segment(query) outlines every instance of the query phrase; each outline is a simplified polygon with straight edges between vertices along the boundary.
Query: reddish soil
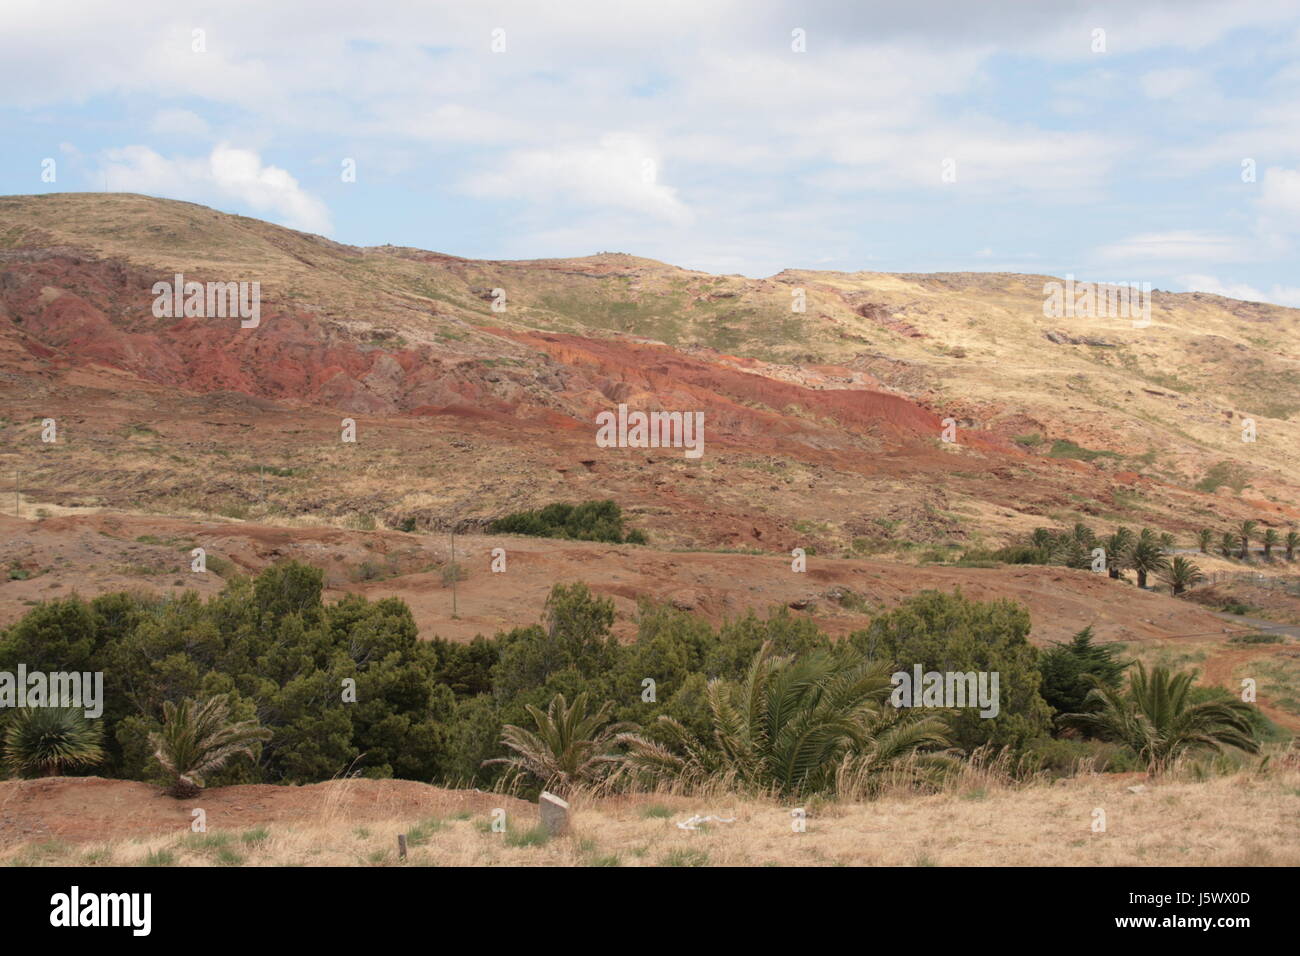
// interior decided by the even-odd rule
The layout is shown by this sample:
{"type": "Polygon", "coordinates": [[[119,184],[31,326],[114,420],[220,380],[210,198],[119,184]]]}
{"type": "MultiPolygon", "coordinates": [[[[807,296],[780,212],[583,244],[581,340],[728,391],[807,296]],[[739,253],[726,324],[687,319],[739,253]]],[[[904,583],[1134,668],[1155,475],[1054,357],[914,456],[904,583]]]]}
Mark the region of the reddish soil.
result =
{"type": "Polygon", "coordinates": [[[443,789],[410,780],[339,780],[301,786],[247,785],[209,789],[190,800],[178,800],[164,794],[159,787],[139,782],[90,777],[59,777],[0,782],[0,847],[46,840],[80,843],[153,836],[166,833],[189,834],[193,808],[203,808],[209,830],[239,830],[263,825],[325,822],[330,819],[363,821],[441,817],[465,811],[483,815],[500,806],[510,812],[528,813],[528,804],[515,798],[476,791],[443,789]]]}
{"type": "MultiPolygon", "coordinates": [[[[1288,654],[1294,656],[1299,653],[1293,644],[1289,647],[1279,647],[1275,645],[1250,645],[1240,646],[1222,645],[1211,651],[1202,665],[1200,681],[1206,684],[1221,686],[1238,695],[1241,691],[1241,676],[1250,676],[1250,671],[1238,671],[1248,665],[1276,654],[1288,654]]],[[[1260,694],[1256,702],[1260,710],[1276,724],[1294,732],[1300,733],[1300,715],[1273,706],[1266,695],[1260,694]]]]}
{"type": "Polygon", "coordinates": [[[469,574],[457,587],[457,617],[452,616],[452,592],[441,581],[440,567],[451,558],[447,536],[264,526],[241,522],[220,523],[100,512],[27,522],[0,516],[0,563],[19,559],[44,572],[28,579],[0,582],[0,622],[21,616],[29,602],[77,593],[87,597],[107,591],[145,586],[165,592],[190,588],[213,594],[222,584],[216,573],[191,574],[186,546],[199,545],[248,573],[293,557],[324,568],[332,597],[355,591],[376,598],[398,596],[410,605],[423,635],[460,640],[538,621],[551,584],[580,580],[613,600],[620,615],[618,632],[630,637],[638,599],[666,600],[716,621],[753,611],[761,615],[778,606],[791,606],[837,636],[866,625],[872,612],[891,607],[921,589],[960,590],[974,599],[1010,598],[1029,607],[1035,641],[1063,640],[1089,624],[1101,640],[1150,640],[1186,634],[1213,634],[1232,629],[1207,609],[1091,573],[1052,567],[1022,566],[990,569],[900,565],[882,561],[809,557],[807,573],[793,573],[789,557],[715,552],[668,553],[641,547],[508,536],[458,535],[457,558],[469,574]],[[357,571],[366,560],[393,569],[383,580],[361,581],[357,571]],[[836,590],[852,592],[867,603],[863,611],[848,611],[835,600],[836,590]],[[507,549],[507,573],[490,572],[491,549],[507,549]],[[170,542],[155,545],[135,540],[146,534],[170,542]],[[155,574],[133,573],[132,568],[158,568],[155,574]]]}

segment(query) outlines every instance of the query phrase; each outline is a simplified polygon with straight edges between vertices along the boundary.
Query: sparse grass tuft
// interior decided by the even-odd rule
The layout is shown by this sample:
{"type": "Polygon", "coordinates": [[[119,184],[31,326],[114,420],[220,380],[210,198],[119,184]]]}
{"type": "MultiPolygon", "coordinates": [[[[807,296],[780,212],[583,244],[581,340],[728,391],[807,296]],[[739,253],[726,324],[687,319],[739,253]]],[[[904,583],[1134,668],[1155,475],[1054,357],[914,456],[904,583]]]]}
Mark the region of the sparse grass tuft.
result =
{"type": "Polygon", "coordinates": [[[709,865],[709,854],[701,850],[677,848],[670,851],[660,860],[660,865],[668,867],[703,867],[709,865]]]}
{"type": "Polygon", "coordinates": [[[550,840],[550,833],[542,824],[523,831],[508,829],[505,835],[505,844],[510,847],[538,847],[545,846],[550,840]]]}

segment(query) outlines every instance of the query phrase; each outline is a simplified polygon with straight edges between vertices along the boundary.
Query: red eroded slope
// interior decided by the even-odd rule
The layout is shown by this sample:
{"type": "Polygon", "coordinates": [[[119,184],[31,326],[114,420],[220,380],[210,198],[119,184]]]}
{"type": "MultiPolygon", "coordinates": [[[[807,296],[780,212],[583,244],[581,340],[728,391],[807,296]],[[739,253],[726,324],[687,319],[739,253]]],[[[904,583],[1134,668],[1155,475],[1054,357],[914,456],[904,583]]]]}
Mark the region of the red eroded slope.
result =
{"type": "MultiPolygon", "coordinates": [[[[583,371],[597,392],[581,397],[588,418],[616,401],[640,408],[705,410],[714,431],[733,438],[795,436],[806,442],[832,441],[838,432],[868,435],[896,444],[938,439],[943,427],[939,415],[899,395],[864,388],[812,389],[736,369],[732,363],[710,363],[684,354],[666,346],[615,339],[597,339],[567,334],[495,329],[489,330],[542,350],[570,369],[583,371]]],[[[992,436],[973,435],[966,443],[1002,451],[1010,450],[1002,440],[992,436]]]]}
{"type": "Polygon", "coordinates": [[[508,409],[505,403],[493,400],[476,365],[452,361],[426,350],[366,348],[347,333],[317,320],[316,316],[264,301],[258,328],[243,329],[238,318],[155,318],[150,290],[157,276],[119,263],[51,256],[8,265],[0,282],[0,314],[10,319],[0,328],[16,337],[27,354],[63,367],[102,365],[128,371],[147,381],[203,392],[233,391],[295,403],[327,406],[355,412],[395,413],[421,406],[445,408],[468,404],[508,409]]]}
{"type": "MultiPolygon", "coordinates": [[[[154,274],[119,262],[49,255],[8,263],[0,278],[0,329],[17,340],[27,355],[59,368],[101,365],[130,372],[146,381],[199,392],[232,391],[284,402],[370,414],[449,414],[526,421],[547,430],[591,426],[597,413],[623,401],[633,408],[705,412],[710,439],[779,451],[795,442],[809,452],[838,457],[886,447],[916,447],[933,443],[943,430],[939,415],[902,396],[860,386],[837,389],[811,388],[761,374],[761,365],[721,355],[714,361],[660,344],[508,329],[481,330],[533,349],[536,361],[504,370],[430,346],[386,350],[357,340],[356,334],[285,303],[263,300],[260,326],[244,330],[238,318],[160,318],[152,315],[154,274]]],[[[1000,438],[966,434],[962,443],[1008,452],[1000,438]]]]}

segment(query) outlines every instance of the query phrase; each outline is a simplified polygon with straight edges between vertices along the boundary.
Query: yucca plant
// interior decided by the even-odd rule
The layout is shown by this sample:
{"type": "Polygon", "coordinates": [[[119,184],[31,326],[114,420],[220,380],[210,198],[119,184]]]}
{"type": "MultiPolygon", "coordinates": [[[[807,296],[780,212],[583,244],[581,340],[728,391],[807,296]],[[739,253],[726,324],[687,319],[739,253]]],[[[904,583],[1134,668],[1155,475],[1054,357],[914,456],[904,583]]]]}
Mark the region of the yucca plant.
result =
{"type": "Polygon", "coordinates": [[[1239,557],[1243,560],[1247,560],[1249,555],[1249,550],[1251,541],[1254,536],[1258,526],[1257,522],[1253,520],[1247,520],[1242,522],[1237,531],[1237,536],[1240,543],[1240,552],[1239,557]]]}
{"type": "Polygon", "coordinates": [[[1273,548],[1281,544],[1281,537],[1276,529],[1270,527],[1265,530],[1261,540],[1263,547],[1265,560],[1271,562],[1273,548]]]}
{"type": "Polygon", "coordinates": [[[712,741],[702,741],[674,719],[661,715],[656,726],[666,741],[662,743],[637,733],[620,735],[629,750],[624,761],[631,771],[694,783],[718,778],[748,791],[792,796],[829,791],[847,766],[848,776],[861,783],[919,755],[949,746],[941,719],[915,710],[895,708],[889,702],[892,687],[886,663],[869,661],[848,647],[799,659],[772,656],[770,643],[761,647],[742,682],[735,684],[716,679],[708,684],[707,698],[712,727],[712,741]]]}
{"type": "Polygon", "coordinates": [[[1168,568],[1168,560],[1157,536],[1149,529],[1143,528],[1128,551],[1128,563],[1137,572],[1137,583],[1140,588],[1146,588],[1149,574],[1162,572],[1168,568]]]}
{"type": "Polygon", "coordinates": [[[1183,594],[1187,589],[1204,580],[1205,576],[1197,564],[1180,555],[1173,558],[1163,576],[1170,585],[1173,596],[1183,594]]]}
{"type": "Polygon", "coordinates": [[[622,759],[611,752],[617,735],[632,730],[632,724],[607,724],[613,705],[610,701],[594,711],[589,710],[588,693],[582,692],[569,704],[563,694],[557,694],[550,702],[545,713],[530,704],[526,708],[537,729],[532,731],[513,725],[503,726],[502,741],[516,756],[488,760],[485,764],[503,763],[536,777],[547,790],[563,795],[569,792],[577,785],[599,782],[622,759]]]}
{"type": "Polygon", "coordinates": [[[76,708],[29,707],[17,710],[11,718],[4,737],[4,752],[6,761],[14,772],[22,776],[59,776],[66,770],[92,766],[103,761],[102,728],[85,717],[83,711],[76,708]]]}
{"type": "Polygon", "coordinates": [[[231,722],[228,696],[218,695],[202,701],[186,699],[178,705],[170,701],[163,703],[163,731],[150,734],[150,743],[155,749],[155,757],[173,780],[166,792],[179,799],[193,797],[203,789],[205,776],[219,769],[237,755],[256,755],[258,743],[271,738],[272,732],[253,721],[231,722]]]}
{"type": "Polygon", "coordinates": [[[1209,554],[1213,542],[1214,532],[1208,528],[1202,528],[1197,533],[1197,538],[1199,549],[1203,554],[1209,554]]]}
{"type": "Polygon", "coordinates": [[[1099,686],[1090,691],[1084,702],[1098,706],[1094,711],[1061,715],[1062,725],[1076,727],[1098,737],[1123,743],[1133,751],[1153,775],[1165,772],[1182,753],[1203,749],[1219,751],[1226,747],[1234,747],[1252,754],[1259,753],[1259,746],[1250,719],[1251,705],[1235,699],[1193,702],[1189,698],[1196,672],[1172,673],[1161,666],[1148,672],[1140,661],[1125,691],[1099,686]]]}

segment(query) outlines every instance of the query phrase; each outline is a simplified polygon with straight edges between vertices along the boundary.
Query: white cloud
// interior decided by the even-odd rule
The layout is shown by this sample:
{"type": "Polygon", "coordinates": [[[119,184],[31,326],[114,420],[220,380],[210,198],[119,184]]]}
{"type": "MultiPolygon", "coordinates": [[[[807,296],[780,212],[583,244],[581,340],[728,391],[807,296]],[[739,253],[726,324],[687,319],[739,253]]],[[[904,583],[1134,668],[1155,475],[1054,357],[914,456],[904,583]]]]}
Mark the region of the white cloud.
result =
{"type": "Polygon", "coordinates": [[[1140,260],[1146,262],[1184,262],[1192,260],[1239,261],[1248,255],[1240,239],[1192,231],[1172,231],[1170,232],[1138,234],[1102,247],[1096,253],[1103,260],[1140,260]]]}
{"type": "Polygon", "coordinates": [[[1270,167],[1266,171],[1261,184],[1261,195],[1259,201],[1261,214],[1267,221],[1286,225],[1288,231],[1300,230],[1300,169],[1289,169],[1278,167],[1270,167]]]}
{"type": "Polygon", "coordinates": [[[1220,295],[1230,298],[1254,302],[1269,302],[1292,307],[1300,307],[1300,287],[1290,287],[1274,285],[1266,292],[1246,283],[1221,281],[1214,276],[1202,275],[1184,275],[1177,280],[1189,290],[1220,295]]]}
{"type": "MultiPolygon", "coordinates": [[[[1213,269],[1207,262],[1286,256],[1292,188],[1283,172],[1246,187],[1238,177],[1242,157],[1293,168],[1300,160],[1299,73],[1265,74],[1278,63],[1260,38],[1233,31],[1296,20],[1294,5],[1283,0],[1008,0],[994,5],[945,0],[916,4],[844,4],[831,0],[628,0],[575,0],[561,5],[509,0],[460,5],[394,0],[377,17],[372,6],[301,0],[231,0],[192,11],[172,0],[135,0],[125,7],[84,0],[58,0],[59,17],[49,15],[49,0],[0,1],[0,107],[46,113],[89,154],[106,144],[145,142],[131,125],[142,115],[155,140],[110,155],[110,189],[133,188],[201,201],[239,199],[267,217],[312,230],[329,229],[328,210],[284,171],[260,163],[269,150],[289,169],[337,170],[342,157],[357,157],[366,184],[436,193],[452,187],[485,199],[524,199],[527,209],[506,227],[459,228],[479,214],[472,202],[449,203],[446,222],[428,227],[428,242],[506,244],[523,256],[616,247],[689,264],[725,263],[742,254],[752,274],[818,260],[830,249],[852,264],[893,246],[912,268],[974,248],[1028,243],[1011,223],[1026,207],[1064,226],[1042,236],[1044,261],[1070,261],[1104,240],[1110,221],[1152,231],[1104,248],[1110,258],[1172,261],[1162,275],[1213,269]],[[252,150],[251,161],[197,157],[223,134],[252,150]],[[1168,222],[1241,236],[1154,232],[1168,222]],[[498,25],[508,33],[508,53],[491,54],[488,33],[498,25]],[[1228,82],[1242,61],[1260,63],[1250,82],[1228,82]],[[789,49],[794,25],[808,29],[807,53],[789,49]],[[99,110],[100,101],[130,104],[125,121],[99,110]],[[1094,28],[1107,30],[1107,54],[1090,52],[1094,28]],[[1159,116],[1139,116],[1144,94],[1159,99],[1159,116]],[[942,183],[940,163],[956,160],[957,183],[942,183]],[[190,31],[206,29],[206,53],[193,52],[190,31]],[[1081,203],[1096,203],[1098,215],[1074,218],[1081,203]],[[643,178],[644,159],[657,163],[657,177],[643,178]],[[928,242],[897,243],[924,228],[928,242]],[[1193,184],[1187,170],[1219,175],[1193,184]]],[[[388,241],[396,204],[379,193],[366,240],[388,241]]],[[[404,238],[424,242],[418,225],[404,238]]]]}
{"type": "Polygon", "coordinates": [[[691,220],[691,211],[677,198],[676,190],[661,183],[661,160],[657,149],[638,137],[626,134],[606,134],[596,145],[574,145],[544,149],[528,149],[514,152],[496,169],[469,177],[462,185],[473,195],[495,198],[520,198],[536,203],[546,203],[557,198],[571,199],[587,204],[635,211],[670,223],[683,224],[691,220]]]}
{"type": "Polygon", "coordinates": [[[111,190],[138,192],[191,201],[233,200],[246,204],[261,215],[292,228],[323,234],[332,232],[329,213],[323,202],[304,191],[293,176],[278,167],[263,164],[257,153],[220,144],[205,158],[165,157],[145,146],[135,145],[105,151],[106,162],[101,171],[111,190]]]}
{"type": "Polygon", "coordinates": [[[156,134],[181,138],[206,139],[210,136],[210,130],[206,121],[197,114],[189,110],[172,108],[160,110],[153,115],[150,124],[150,130],[156,134]]]}
{"type": "Polygon", "coordinates": [[[1169,68],[1147,72],[1138,79],[1145,95],[1152,99],[1166,99],[1204,85],[1206,78],[1200,71],[1182,68],[1169,68]]]}

